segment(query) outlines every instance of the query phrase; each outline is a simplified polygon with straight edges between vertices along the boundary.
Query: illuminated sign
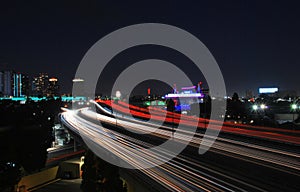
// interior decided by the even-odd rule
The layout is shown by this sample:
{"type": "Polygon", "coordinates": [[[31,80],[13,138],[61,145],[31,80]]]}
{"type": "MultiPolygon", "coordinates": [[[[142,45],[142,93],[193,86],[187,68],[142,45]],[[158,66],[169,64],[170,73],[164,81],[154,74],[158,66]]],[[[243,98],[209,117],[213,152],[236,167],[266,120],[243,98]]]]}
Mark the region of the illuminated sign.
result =
{"type": "Polygon", "coordinates": [[[259,92],[260,94],[265,93],[274,93],[278,92],[278,88],[259,88],[259,92]]]}
{"type": "Polygon", "coordinates": [[[183,87],[180,89],[185,90],[195,89],[197,87],[195,86],[192,86],[188,87],[183,87]]]}
{"type": "Polygon", "coordinates": [[[204,95],[200,93],[188,93],[186,94],[168,94],[164,97],[167,98],[184,98],[199,97],[203,97],[204,95]]]}

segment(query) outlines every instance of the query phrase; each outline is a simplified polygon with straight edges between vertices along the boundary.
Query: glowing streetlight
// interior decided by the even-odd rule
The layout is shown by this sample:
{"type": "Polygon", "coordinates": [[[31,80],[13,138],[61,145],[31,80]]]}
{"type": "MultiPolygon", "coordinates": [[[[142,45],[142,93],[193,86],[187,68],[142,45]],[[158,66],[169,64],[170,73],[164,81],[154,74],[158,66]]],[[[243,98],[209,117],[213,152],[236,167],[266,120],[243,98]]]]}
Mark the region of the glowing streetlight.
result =
{"type": "Polygon", "coordinates": [[[252,108],[252,109],[256,111],[257,109],[258,111],[258,106],[257,105],[253,105],[252,108]]]}
{"type": "Polygon", "coordinates": [[[291,105],[292,112],[293,116],[293,122],[295,119],[295,112],[297,111],[298,107],[298,105],[294,103],[294,104],[291,105]]]}
{"type": "Polygon", "coordinates": [[[298,108],[297,104],[292,104],[291,107],[292,110],[296,110],[298,108]]]}
{"type": "Polygon", "coordinates": [[[262,110],[266,109],[268,107],[264,104],[261,104],[260,107],[262,110]]]}

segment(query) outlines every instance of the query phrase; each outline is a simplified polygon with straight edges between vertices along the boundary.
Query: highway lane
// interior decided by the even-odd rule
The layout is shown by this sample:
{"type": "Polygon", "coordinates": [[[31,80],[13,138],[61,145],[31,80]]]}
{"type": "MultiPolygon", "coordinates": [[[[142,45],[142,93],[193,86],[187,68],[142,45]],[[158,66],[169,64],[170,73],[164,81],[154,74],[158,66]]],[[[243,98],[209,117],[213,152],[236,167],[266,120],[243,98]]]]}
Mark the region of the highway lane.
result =
{"type": "Polygon", "coordinates": [[[221,130],[221,132],[230,134],[234,134],[239,136],[243,135],[249,137],[260,138],[266,140],[266,139],[285,143],[289,143],[300,146],[300,130],[289,130],[277,128],[264,127],[247,125],[229,123],[213,120],[206,119],[169,112],[164,111],[160,109],[154,108],[149,108],[149,110],[130,105],[123,102],[114,103],[109,100],[98,102],[114,108],[114,110],[111,115],[124,114],[128,117],[132,115],[139,118],[150,119],[151,117],[151,122],[155,122],[155,121],[159,123],[163,122],[167,122],[175,125],[179,123],[188,126],[195,126],[196,122],[198,125],[198,129],[206,129],[208,122],[212,126],[208,127],[212,130],[221,130]],[[149,112],[150,109],[151,115],[149,112]]]}
{"type": "MultiPolygon", "coordinates": [[[[247,183],[247,182],[228,176],[224,179],[225,175],[219,172],[218,177],[213,177],[206,182],[204,178],[209,178],[206,173],[197,173],[197,170],[203,170],[203,167],[199,168],[199,162],[193,163],[192,159],[186,160],[188,157],[184,157],[175,162],[176,163],[182,161],[186,163],[177,165],[171,162],[167,163],[165,166],[159,167],[159,170],[151,169],[144,173],[154,180],[160,178],[161,185],[165,186],[165,188],[169,190],[182,191],[208,190],[217,191],[218,188],[221,191],[244,191],[240,186],[257,191],[263,191],[263,189],[247,183]],[[198,168],[185,167],[186,164],[193,164],[193,166],[198,168]],[[205,177],[195,178],[194,177],[196,176],[205,175],[205,177]],[[192,178],[187,177],[191,175],[195,176],[192,178]],[[232,185],[232,183],[240,183],[236,185],[232,185]],[[219,185],[223,187],[218,186],[218,183],[224,183],[219,185]],[[223,182],[227,180],[232,182],[223,182]],[[190,171],[188,175],[185,173],[190,171]],[[164,174],[164,177],[159,176],[164,174]],[[200,188],[204,185],[203,189],[200,188]],[[194,175],[190,173],[195,173],[194,175]]],[[[139,168],[141,162],[153,163],[157,157],[162,157],[165,155],[173,155],[165,151],[162,155],[162,151],[152,154],[143,154],[142,151],[138,150],[141,146],[146,147],[151,147],[152,145],[139,140],[111,130],[104,129],[103,127],[86,120],[80,117],[73,112],[68,113],[72,117],[76,116],[76,118],[72,119],[65,114],[63,116],[66,122],[69,126],[71,122],[73,128],[81,129],[80,134],[83,132],[93,141],[97,141],[99,145],[114,152],[117,155],[128,161],[132,160],[132,157],[137,158],[137,162],[130,162],[139,168]]],[[[148,127],[149,130],[149,124],[147,127],[138,125],[128,124],[125,122],[118,120],[118,126],[124,126],[128,129],[127,125],[133,128],[139,127],[142,130],[148,127]]],[[[97,118],[102,117],[101,121],[105,121],[114,125],[117,121],[113,118],[96,114],[97,118]]],[[[170,131],[163,130],[155,135],[166,139],[170,137],[170,131]]],[[[90,118],[95,116],[95,114],[91,114],[90,110],[85,109],[80,110],[80,114],[90,118]]],[[[217,149],[224,152],[224,148],[229,149],[222,144],[219,144],[223,147],[217,149]]],[[[184,134],[179,138],[184,140],[184,134]]],[[[213,169],[208,172],[215,172],[213,169]]],[[[231,149],[233,153],[236,149],[231,149]]],[[[194,141],[193,143],[198,143],[194,141]]]]}
{"type": "MultiPolygon", "coordinates": [[[[132,142],[133,138],[127,138],[123,135],[119,134],[116,132],[112,132],[115,136],[114,140],[113,138],[108,139],[109,136],[97,125],[93,125],[97,128],[95,129],[91,128],[92,124],[83,119],[80,119],[80,117],[76,117],[76,122],[68,117],[64,115],[61,117],[67,118],[69,123],[71,120],[73,125],[77,124],[76,127],[80,129],[81,123],[83,123],[83,129],[81,134],[86,134],[91,141],[96,143],[100,146],[106,149],[125,160],[129,162],[137,168],[142,168],[143,164],[140,163],[144,162],[155,165],[157,158],[162,158],[166,155],[173,155],[168,152],[158,151],[153,154],[144,154],[142,150],[136,150],[142,147],[132,142]],[[99,127],[101,131],[98,131],[99,127]]],[[[186,173],[188,170],[181,166],[178,166],[174,171],[174,164],[169,165],[172,162],[168,162],[168,163],[157,168],[149,169],[142,169],[143,173],[145,174],[157,182],[158,182],[168,190],[172,191],[236,191],[236,187],[235,190],[230,190],[228,188],[209,179],[204,180],[200,173],[193,175],[186,175],[186,173]],[[223,186],[222,190],[219,189],[223,186]],[[183,177],[184,174],[186,177],[183,177]]],[[[143,143],[145,148],[148,143],[143,143]]],[[[141,143],[141,141],[135,140],[137,142],[141,143]]]]}
{"type": "MultiPolygon", "coordinates": [[[[299,170],[299,151],[298,149],[298,153],[293,153],[283,150],[274,149],[269,147],[266,147],[258,145],[252,145],[254,144],[238,141],[240,142],[226,139],[226,143],[227,142],[234,143],[239,145],[243,145],[245,147],[249,148],[251,147],[255,149],[259,148],[261,150],[272,152],[277,155],[271,157],[268,153],[268,155],[263,155],[259,152],[258,155],[256,150],[251,153],[249,153],[249,149],[247,152],[244,152],[245,156],[249,158],[249,157],[253,157],[260,160],[266,161],[266,158],[268,162],[282,165],[284,167],[289,167],[296,170],[293,170],[293,172],[298,172],[299,170]],[[291,161],[291,157],[293,158],[291,161]]],[[[120,116],[120,113],[116,113],[112,114],[119,117],[117,118],[120,119],[124,118],[124,115],[120,116]]],[[[224,138],[220,138],[217,140],[221,141],[219,140],[225,141],[225,139],[224,138]]],[[[100,105],[101,111],[105,110],[100,105]]],[[[131,118],[131,120],[134,119],[130,116],[127,116],[127,118],[131,118]]],[[[242,151],[242,148],[241,150],[237,150],[230,150],[232,151],[242,151]]],[[[148,127],[149,130],[149,123],[145,123],[148,127]]],[[[221,147],[225,146],[221,143],[221,147]]],[[[106,113],[110,113],[107,110],[106,113]]],[[[270,166],[274,166],[274,164],[272,165],[268,165],[270,166]]],[[[142,109],[140,110],[144,110],[146,109],[142,109]]],[[[142,123],[144,122],[139,122],[142,123]]]]}
{"type": "MultiPolygon", "coordinates": [[[[241,141],[237,141],[219,137],[212,147],[221,151],[225,151],[230,154],[235,154],[239,156],[245,157],[249,160],[255,159],[257,162],[264,161],[273,164],[291,168],[295,173],[300,171],[299,161],[300,155],[299,153],[294,153],[272,148],[266,146],[262,146],[241,141]]],[[[125,117],[119,114],[113,114],[118,117],[118,122],[119,126],[125,127],[131,131],[137,131],[137,129],[142,133],[147,133],[151,132],[152,134],[157,135],[166,139],[170,138],[172,135],[172,128],[164,126],[158,126],[152,123],[142,122],[135,119],[129,117],[125,117]],[[125,118],[127,121],[121,120],[125,118]],[[160,129],[163,128],[163,130],[160,129]]],[[[193,135],[195,136],[191,143],[193,146],[197,146],[201,142],[201,138],[203,138],[203,134],[197,133],[195,135],[187,130],[187,131],[178,130],[177,138],[184,140],[186,135],[193,135]]],[[[88,110],[84,110],[80,112],[91,118],[96,116],[99,121],[107,121],[111,123],[115,122],[115,118],[108,118],[99,114],[95,114],[88,110]]],[[[104,113],[105,109],[100,106],[96,104],[104,113]]],[[[106,113],[110,113],[107,110],[106,113]]]]}

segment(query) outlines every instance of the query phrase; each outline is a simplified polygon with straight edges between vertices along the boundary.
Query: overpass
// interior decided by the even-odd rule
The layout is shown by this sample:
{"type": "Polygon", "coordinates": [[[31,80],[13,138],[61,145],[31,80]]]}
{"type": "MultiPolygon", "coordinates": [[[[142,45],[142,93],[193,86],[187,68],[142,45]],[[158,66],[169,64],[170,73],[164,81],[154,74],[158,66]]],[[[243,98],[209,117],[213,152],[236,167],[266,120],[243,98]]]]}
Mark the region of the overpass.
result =
{"type": "Polygon", "coordinates": [[[160,125],[155,124],[159,121],[159,116],[164,117],[161,110],[154,111],[153,117],[157,117],[156,121],[146,122],[149,114],[145,109],[129,106],[121,102],[114,107],[115,111],[109,110],[111,106],[109,102],[99,103],[94,103],[98,113],[88,108],[84,108],[73,110],[66,110],[60,116],[62,124],[70,130],[78,141],[91,143],[101,151],[105,151],[108,157],[121,159],[137,170],[125,170],[139,176],[145,184],[155,186],[156,190],[173,191],[286,191],[300,191],[300,185],[297,181],[300,177],[299,147],[300,143],[300,131],[284,130],[273,128],[256,127],[241,125],[219,124],[215,122],[215,126],[222,126],[220,135],[208,152],[203,155],[198,155],[198,148],[205,132],[205,124],[210,120],[197,119],[198,127],[196,134],[188,130],[188,123],[196,119],[192,117],[176,114],[166,114],[165,121],[171,121],[160,125]],[[164,150],[150,152],[142,149],[153,147],[173,137],[174,141],[179,144],[192,135],[193,139],[181,153],[164,164],[147,169],[142,169],[145,165],[154,166],[160,161],[173,156],[172,151],[164,150]],[[174,126],[179,118],[186,123],[187,130],[181,131],[177,130],[174,138],[174,126]],[[129,112],[123,109],[127,107],[131,108],[129,112]],[[172,121],[169,117],[173,117],[172,121]]]}

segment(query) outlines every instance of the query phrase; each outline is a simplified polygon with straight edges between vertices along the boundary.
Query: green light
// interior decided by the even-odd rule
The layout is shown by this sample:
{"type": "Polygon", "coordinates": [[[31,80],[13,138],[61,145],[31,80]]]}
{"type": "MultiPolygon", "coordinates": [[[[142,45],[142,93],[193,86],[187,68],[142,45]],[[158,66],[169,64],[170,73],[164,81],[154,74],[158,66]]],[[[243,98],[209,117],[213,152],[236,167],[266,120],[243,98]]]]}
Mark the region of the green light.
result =
{"type": "Polygon", "coordinates": [[[158,105],[161,106],[165,106],[167,104],[163,101],[158,101],[158,105]]]}
{"type": "Polygon", "coordinates": [[[292,110],[296,110],[298,108],[297,104],[292,104],[291,106],[292,110]]]}
{"type": "Polygon", "coordinates": [[[253,105],[252,108],[253,110],[257,110],[258,108],[258,106],[257,105],[253,105]]]}
{"type": "MultiPolygon", "coordinates": [[[[27,98],[29,98],[33,101],[49,100],[48,99],[47,97],[40,97],[42,98],[38,97],[0,97],[0,100],[4,100],[21,101],[26,101],[27,98]]],[[[73,97],[62,96],[61,99],[61,100],[65,102],[76,101],[85,101],[87,98],[83,96],[79,96],[73,97]]],[[[54,97],[54,99],[58,99],[60,97],[54,97]]]]}

